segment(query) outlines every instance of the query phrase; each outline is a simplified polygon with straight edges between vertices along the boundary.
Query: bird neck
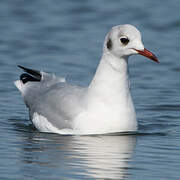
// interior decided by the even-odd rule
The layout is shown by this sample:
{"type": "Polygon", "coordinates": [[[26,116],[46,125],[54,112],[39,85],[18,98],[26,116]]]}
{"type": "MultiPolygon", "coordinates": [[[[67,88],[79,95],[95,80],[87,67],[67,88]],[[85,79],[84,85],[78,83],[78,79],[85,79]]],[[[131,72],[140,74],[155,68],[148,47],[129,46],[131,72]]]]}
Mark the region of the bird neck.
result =
{"type": "Polygon", "coordinates": [[[114,102],[125,99],[125,100],[130,96],[129,89],[128,67],[128,57],[124,57],[118,58],[108,52],[104,52],[94,77],[89,87],[88,92],[89,96],[91,97],[95,96],[96,99],[100,98],[100,99],[109,101],[110,102],[114,102]]]}

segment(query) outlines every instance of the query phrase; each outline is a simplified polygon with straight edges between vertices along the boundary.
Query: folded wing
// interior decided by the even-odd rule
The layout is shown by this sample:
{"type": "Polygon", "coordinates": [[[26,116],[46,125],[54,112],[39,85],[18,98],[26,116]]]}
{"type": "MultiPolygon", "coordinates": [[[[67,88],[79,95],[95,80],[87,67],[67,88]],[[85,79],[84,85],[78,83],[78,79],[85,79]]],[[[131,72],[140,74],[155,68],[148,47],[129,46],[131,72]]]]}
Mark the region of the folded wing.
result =
{"type": "MultiPolygon", "coordinates": [[[[53,126],[59,129],[72,128],[72,119],[81,112],[84,107],[83,106],[82,98],[86,89],[80,87],[68,85],[63,77],[56,77],[55,75],[31,69],[26,68],[21,66],[18,66],[26,72],[20,76],[20,80],[15,81],[15,85],[20,91],[23,97],[25,103],[29,109],[30,113],[30,117],[33,123],[36,125],[33,118],[38,116],[37,114],[46,119],[53,126]]],[[[39,122],[43,123],[43,118],[39,122]]],[[[37,127],[41,131],[45,131],[38,127],[37,127]]],[[[36,120],[37,122],[37,117],[36,120]]]]}

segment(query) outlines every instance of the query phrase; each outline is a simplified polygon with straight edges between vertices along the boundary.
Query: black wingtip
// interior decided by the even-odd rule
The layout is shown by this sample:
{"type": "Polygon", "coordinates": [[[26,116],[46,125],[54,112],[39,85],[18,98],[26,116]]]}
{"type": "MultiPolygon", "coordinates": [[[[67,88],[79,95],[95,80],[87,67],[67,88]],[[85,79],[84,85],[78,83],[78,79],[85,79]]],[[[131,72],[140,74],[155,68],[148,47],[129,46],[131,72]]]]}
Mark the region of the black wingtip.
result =
{"type": "Polygon", "coordinates": [[[20,75],[20,79],[23,83],[24,84],[25,84],[30,81],[31,82],[39,82],[40,80],[28,74],[24,73],[20,75]]]}
{"type": "Polygon", "coordinates": [[[20,65],[17,65],[17,66],[25,71],[26,68],[20,65]]]}
{"type": "Polygon", "coordinates": [[[42,76],[40,72],[40,71],[35,70],[23,67],[24,66],[18,65],[19,69],[20,68],[25,72],[31,75],[27,76],[27,74],[25,75],[24,73],[20,78],[23,82],[24,83],[28,82],[29,81],[40,81],[42,76]]]}
{"type": "Polygon", "coordinates": [[[16,65],[20,68],[23,69],[24,67],[20,65],[16,65]]]}

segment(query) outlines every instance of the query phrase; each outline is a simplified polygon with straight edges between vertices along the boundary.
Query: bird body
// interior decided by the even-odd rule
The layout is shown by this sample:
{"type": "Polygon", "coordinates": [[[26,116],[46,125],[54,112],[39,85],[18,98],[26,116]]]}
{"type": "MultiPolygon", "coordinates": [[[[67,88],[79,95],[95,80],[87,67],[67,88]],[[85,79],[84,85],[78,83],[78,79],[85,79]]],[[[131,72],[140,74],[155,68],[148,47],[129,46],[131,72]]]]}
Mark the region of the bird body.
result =
{"type": "Polygon", "coordinates": [[[76,86],[69,85],[64,78],[58,77],[44,72],[40,72],[20,66],[27,74],[21,75],[21,79],[16,81],[15,84],[22,94],[24,101],[29,109],[30,114],[30,118],[37,129],[43,132],[50,132],[62,134],[101,134],[121,132],[132,132],[137,131],[137,124],[136,115],[130,92],[130,87],[128,72],[128,57],[133,54],[141,54],[157,62],[157,58],[150,52],[145,49],[141,41],[141,36],[139,31],[132,25],[120,25],[112,28],[105,39],[103,50],[103,54],[94,77],[89,86],[85,88],[76,86]]]}

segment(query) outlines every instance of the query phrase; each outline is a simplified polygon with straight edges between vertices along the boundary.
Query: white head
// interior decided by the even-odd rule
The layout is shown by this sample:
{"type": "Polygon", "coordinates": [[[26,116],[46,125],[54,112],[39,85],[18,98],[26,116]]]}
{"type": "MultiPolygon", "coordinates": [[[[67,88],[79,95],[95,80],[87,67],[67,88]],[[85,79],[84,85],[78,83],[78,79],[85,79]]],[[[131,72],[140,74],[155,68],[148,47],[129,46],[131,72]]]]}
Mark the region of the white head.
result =
{"type": "Polygon", "coordinates": [[[126,25],[122,25],[114,26],[107,35],[104,44],[104,51],[107,53],[109,53],[118,58],[124,57],[126,58],[131,55],[136,54],[140,54],[149,58],[154,61],[158,62],[158,60],[155,55],[146,49],[144,47],[143,42],[142,44],[141,34],[134,26],[127,24],[126,25]]]}

